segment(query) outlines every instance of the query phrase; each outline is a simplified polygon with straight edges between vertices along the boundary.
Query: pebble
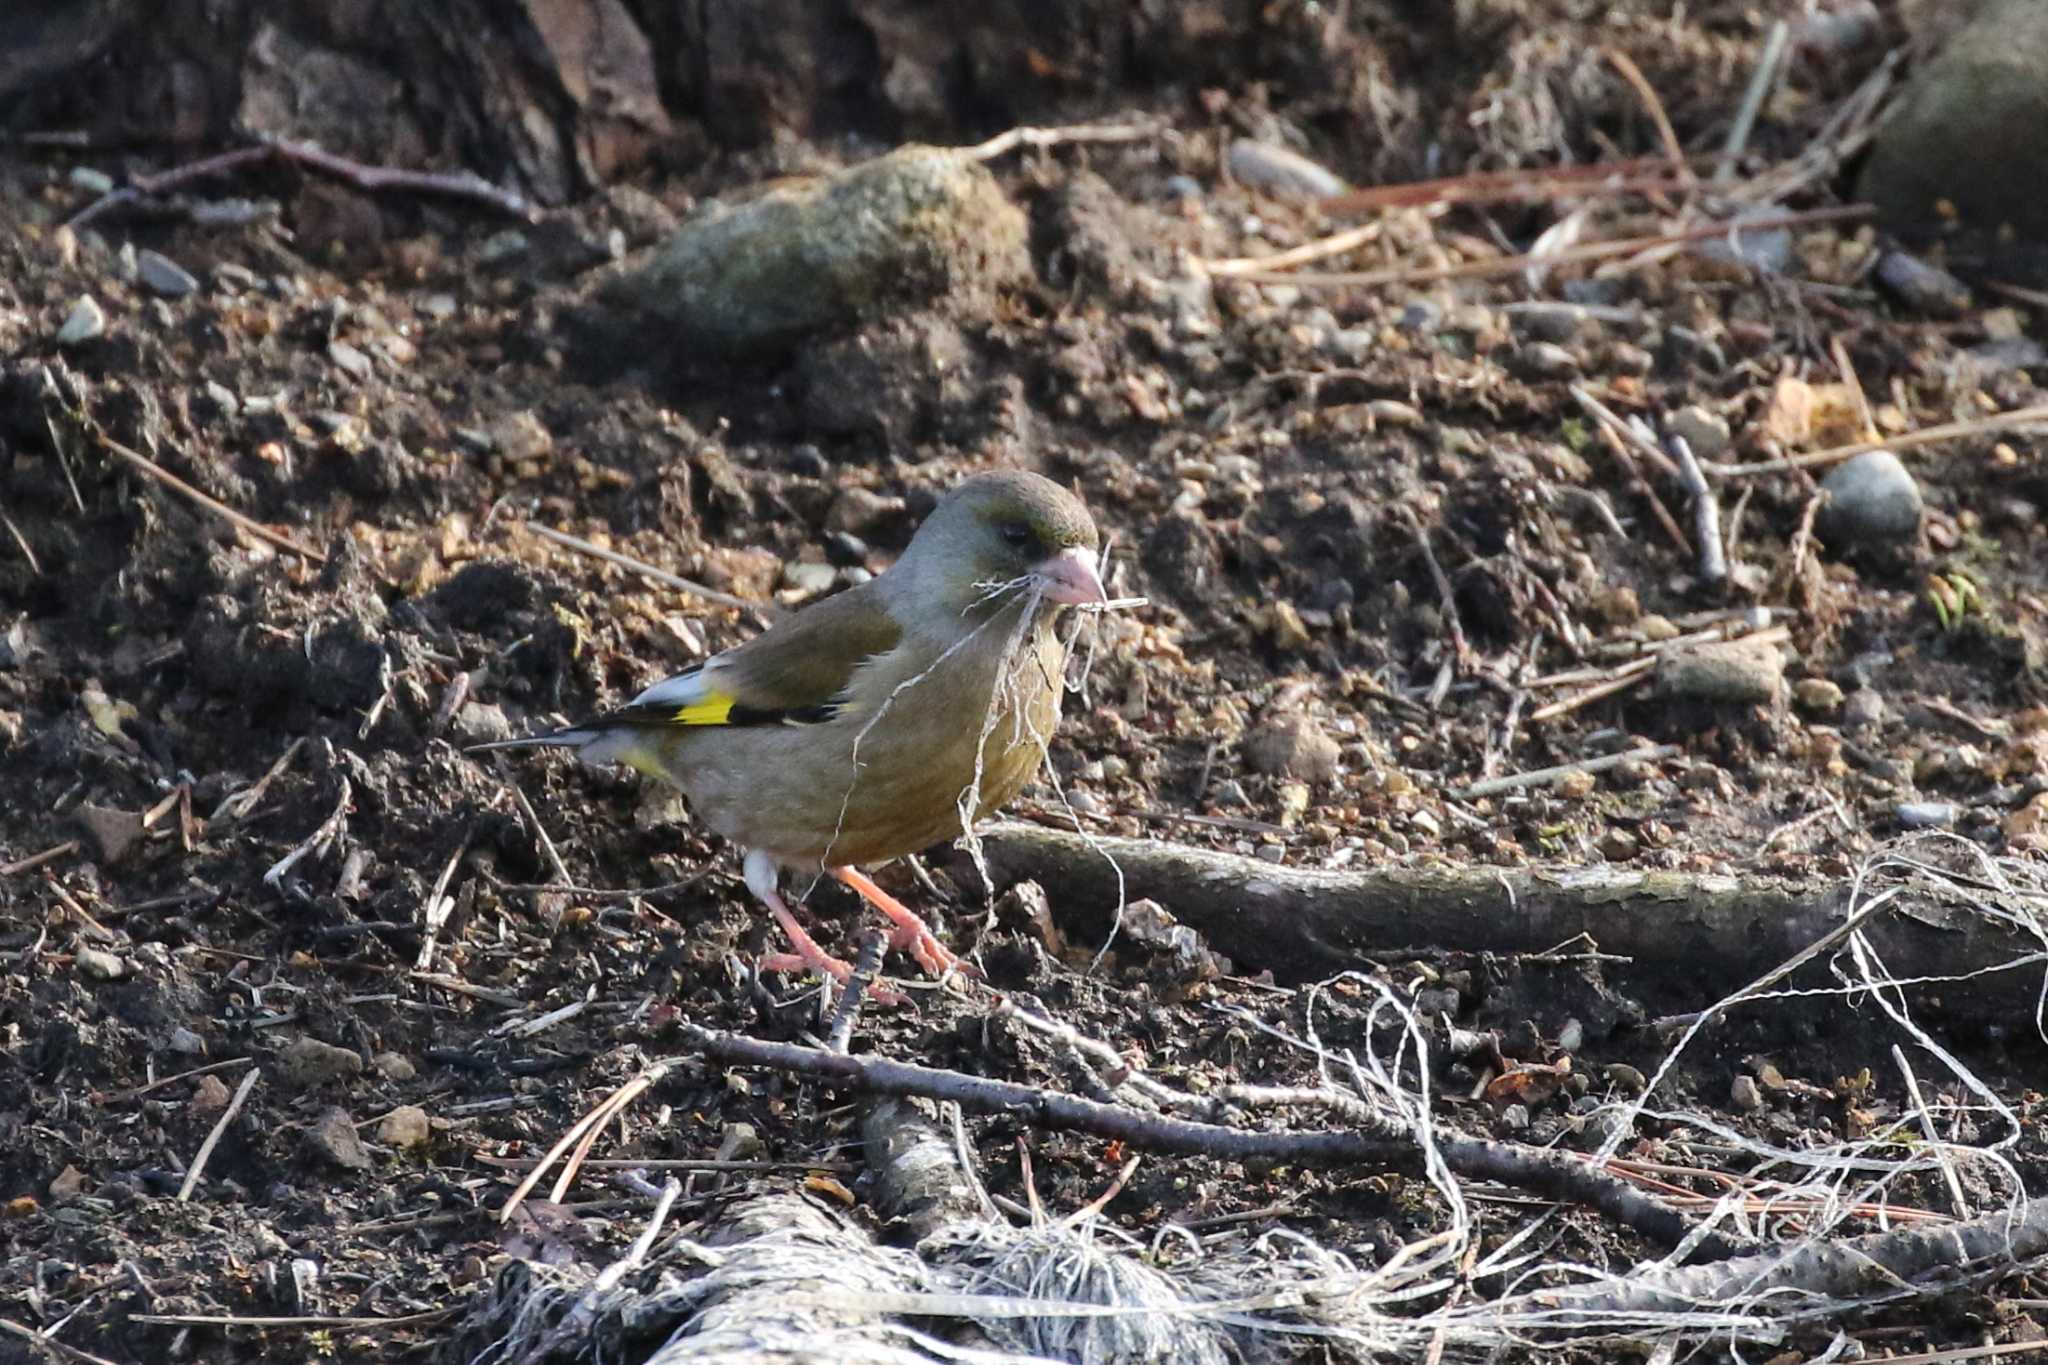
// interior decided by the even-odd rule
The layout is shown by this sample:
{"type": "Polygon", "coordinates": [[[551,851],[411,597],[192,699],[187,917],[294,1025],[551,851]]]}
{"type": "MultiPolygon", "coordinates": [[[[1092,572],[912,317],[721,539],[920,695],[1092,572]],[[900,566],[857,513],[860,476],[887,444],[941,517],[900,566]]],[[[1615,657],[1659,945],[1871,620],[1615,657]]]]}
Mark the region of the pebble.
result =
{"type": "Polygon", "coordinates": [[[1894,806],[1893,815],[1902,829],[1911,830],[1942,829],[1955,826],[1960,814],[1959,807],[1952,803],[1940,802],[1906,802],[1894,806]]]}
{"type": "Polygon", "coordinates": [[[1245,738],[1243,745],[1244,758],[1254,772],[1312,783],[1326,782],[1334,776],[1339,758],[1339,745],[1307,716],[1296,713],[1269,719],[1245,738]]]}
{"type": "Polygon", "coordinates": [[[1631,1095],[1641,1095],[1647,1088],[1647,1078],[1639,1069],[1624,1063],[1614,1063],[1604,1067],[1601,1072],[1602,1078],[1619,1091],[1631,1095]]]}
{"type": "Polygon", "coordinates": [[[1764,1098],[1757,1080],[1748,1074],[1737,1075],[1731,1086],[1730,1096],[1733,1106],[1738,1110],[1745,1112],[1753,1112],[1763,1107],[1764,1098]]]}
{"type": "Polygon", "coordinates": [[[1342,193],[1346,187],[1345,182],[1314,161],[1285,147],[1268,142],[1239,138],[1231,144],[1227,157],[1230,174],[1238,182],[1281,197],[1322,198],[1342,193]]]}
{"type": "Polygon", "coordinates": [[[1904,251],[1890,250],[1881,256],[1874,272],[1879,283],[1906,305],[1932,317],[1952,319],[1961,317],[1972,308],[1973,300],[1969,288],[1955,276],[1904,251]]]}
{"type": "Polygon", "coordinates": [[[1515,355],[1515,368],[1525,378],[1541,380],[1570,378],[1577,374],[1579,367],[1577,358],[1569,349],[1554,342],[1536,341],[1521,347],[1515,355]]]}
{"type": "Polygon", "coordinates": [[[323,1112],[307,1130],[307,1142],[314,1153],[346,1170],[369,1170],[374,1163],[347,1110],[334,1106],[323,1112]]]}
{"type": "Polygon", "coordinates": [[[283,1050],[279,1057],[282,1073],[286,1080],[298,1088],[309,1088],[334,1080],[354,1077],[363,1070],[362,1058],[354,1050],[335,1046],[306,1035],[296,1039],[283,1050]]]}
{"type": "Polygon", "coordinates": [[[842,568],[863,567],[869,553],[869,548],[865,541],[845,531],[834,531],[827,534],[824,543],[824,550],[829,563],[842,568]]]}
{"type": "Polygon", "coordinates": [[[1717,460],[1730,449],[1731,434],[1729,425],[1725,419],[1694,403],[1683,407],[1672,414],[1667,425],[1671,434],[1684,438],[1696,458],[1708,461],[1717,460]]]}
{"type": "Polygon", "coordinates": [[[1845,694],[1839,685],[1827,679],[1807,678],[1796,683],[1793,688],[1793,699],[1800,709],[1812,714],[1825,716],[1834,714],[1842,708],[1845,694]]]}
{"type": "Polygon", "coordinates": [[[98,196],[111,193],[115,186],[114,177],[94,167],[76,166],[69,173],[67,179],[72,187],[85,193],[98,196]]]}
{"type": "Polygon", "coordinates": [[[1632,832],[1618,828],[1610,828],[1602,834],[1598,843],[1599,852],[1610,862],[1625,862],[1634,858],[1640,850],[1640,842],[1632,832]]]}
{"type": "Polygon", "coordinates": [[[61,347],[75,346],[97,338],[104,333],[106,325],[105,314],[92,295],[80,295],[56,335],[56,344],[61,347]]]}
{"type": "Polygon", "coordinates": [[[1850,554],[1862,549],[1900,545],[1913,539],[1919,533],[1924,505],[1916,482],[1895,453],[1880,450],[1867,452],[1842,464],[1823,479],[1821,487],[1828,497],[1817,518],[1817,530],[1836,554],[1850,554]]]}
{"type": "Polygon", "coordinates": [[[372,362],[365,353],[347,341],[336,339],[328,343],[327,354],[336,366],[350,377],[360,382],[368,380],[373,372],[372,362]]]}
{"type": "Polygon", "coordinates": [[[480,266],[489,267],[506,263],[524,255],[529,249],[529,239],[525,233],[517,229],[507,228],[488,237],[478,250],[477,262],[480,266]]]}
{"type": "Polygon", "coordinates": [[[257,287],[260,279],[253,270],[234,262],[221,262],[214,265],[212,272],[215,286],[223,292],[232,295],[251,291],[257,287]]]}
{"type": "Polygon", "coordinates": [[[1660,656],[1656,671],[1657,690],[1667,697],[1721,704],[1746,704],[1770,702],[1778,695],[1784,667],[1783,655],[1775,646],[1739,641],[1711,641],[1687,647],[1667,650],[1660,656]]]}
{"type": "Polygon", "coordinates": [[[511,721],[500,705],[470,701],[461,706],[454,717],[454,729],[465,739],[474,743],[497,742],[515,737],[511,721]]]}
{"type": "Polygon", "coordinates": [[[550,431],[531,410],[522,409],[504,415],[492,422],[485,432],[492,448],[506,459],[513,462],[545,459],[554,451],[554,441],[550,431]]]}
{"type": "Polygon", "coordinates": [[[1502,1128],[1508,1131],[1521,1131],[1529,1128],[1531,1120],[1528,1107],[1522,1103],[1518,1102],[1509,1105],[1502,1111],[1500,1121],[1502,1128]]]}
{"type": "Polygon", "coordinates": [[[1566,1020],[1559,1033],[1557,1040],[1558,1047],[1568,1053],[1575,1053],[1584,1046],[1584,1024],[1575,1017],[1566,1020]]]}
{"type": "Polygon", "coordinates": [[[169,1049],[176,1053],[187,1056],[200,1056],[205,1054],[206,1048],[204,1040],[198,1033],[184,1026],[177,1026],[170,1031],[167,1041],[169,1049]]]}
{"type": "Polygon", "coordinates": [[[901,498],[879,494],[865,488],[854,486],[842,490],[827,513],[826,524],[828,530],[861,534],[898,520],[905,514],[906,506],[901,498]]]}
{"type": "Polygon", "coordinates": [[[1283,863],[1285,855],[1285,845],[1268,842],[1259,844],[1254,851],[1254,856],[1260,860],[1275,864],[1283,863]]]}
{"type": "Polygon", "coordinates": [[[1404,332],[1421,335],[1431,334],[1440,329],[1443,321],[1443,310],[1440,305],[1429,299],[1418,298],[1411,300],[1405,305],[1397,325],[1404,332]]]}
{"type": "Polygon", "coordinates": [[[94,981],[107,982],[119,980],[128,975],[129,965],[125,959],[118,954],[94,947],[80,947],[76,952],[74,959],[75,966],[82,975],[94,981]]]}
{"type": "Polygon", "coordinates": [[[1841,724],[1844,729],[1854,731],[1873,727],[1881,723],[1885,714],[1885,707],[1881,694],[1874,688],[1862,687],[1849,694],[1842,708],[1841,724]]]}
{"type": "Polygon", "coordinates": [[[806,596],[814,596],[830,590],[837,578],[837,572],[831,564],[798,561],[793,561],[784,565],[781,574],[781,587],[806,596]]]}
{"type": "Polygon", "coordinates": [[[401,1105],[386,1114],[378,1125],[378,1142],[402,1150],[424,1145],[432,1135],[430,1121],[425,1109],[415,1105],[401,1105]]]}
{"type": "Polygon", "coordinates": [[[153,250],[143,250],[137,253],[138,278],[145,287],[164,298],[181,298],[189,296],[199,288],[199,282],[191,273],[167,257],[153,250]]]}
{"type": "Polygon", "coordinates": [[[417,1070],[411,1060],[402,1054],[390,1050],[374,1054],[371,1065],[383,1079],[395,1082],[406,1082],[416,1078],[417,1070]]]}

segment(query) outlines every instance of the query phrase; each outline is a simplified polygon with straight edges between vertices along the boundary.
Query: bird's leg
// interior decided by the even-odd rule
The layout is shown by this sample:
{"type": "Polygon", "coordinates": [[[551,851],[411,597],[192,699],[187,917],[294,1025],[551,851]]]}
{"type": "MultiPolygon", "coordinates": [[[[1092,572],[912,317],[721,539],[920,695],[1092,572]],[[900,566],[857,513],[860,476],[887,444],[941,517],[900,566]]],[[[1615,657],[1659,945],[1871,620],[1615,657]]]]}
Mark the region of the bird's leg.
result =
{"type": "Polygon", "coordinates": [[[744,859],[743,870],[747,888],[771,912],[789,943],[792,953],[766,955],[760,964],[767,970],[790,972],[817,970],[844,985],[854,970],[848,962],[825,953],[792,914],[779,892],[779,868],[771,856],[761,850],[750,850],[744,859]]]}
{"type": "Polygon", "coordinates": [[[829,869],[831,875],[853,890],[896,925],[890,947],[908,950],[929,975],[940,976],[957,969],[968,975],[980,977],[980,970],[948,950],[918,915],[879,887],[871,879],[854,867],[849,866],[829,869]]]}

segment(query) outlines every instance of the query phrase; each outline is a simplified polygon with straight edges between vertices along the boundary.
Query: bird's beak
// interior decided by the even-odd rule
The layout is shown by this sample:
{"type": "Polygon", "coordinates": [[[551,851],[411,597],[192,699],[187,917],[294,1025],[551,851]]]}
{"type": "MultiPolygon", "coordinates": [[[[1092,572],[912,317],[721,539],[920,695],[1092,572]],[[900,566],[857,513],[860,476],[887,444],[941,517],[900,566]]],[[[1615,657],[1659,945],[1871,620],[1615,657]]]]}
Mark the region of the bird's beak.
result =
{"type": "Polygon", "coordinates": [[[1047,600],[1065,605],[1100,604],[1108,600],[1093,554],[1082,546],[1072,546],[1034,565],[1032,575],[1039,583],[1047,600]]]}

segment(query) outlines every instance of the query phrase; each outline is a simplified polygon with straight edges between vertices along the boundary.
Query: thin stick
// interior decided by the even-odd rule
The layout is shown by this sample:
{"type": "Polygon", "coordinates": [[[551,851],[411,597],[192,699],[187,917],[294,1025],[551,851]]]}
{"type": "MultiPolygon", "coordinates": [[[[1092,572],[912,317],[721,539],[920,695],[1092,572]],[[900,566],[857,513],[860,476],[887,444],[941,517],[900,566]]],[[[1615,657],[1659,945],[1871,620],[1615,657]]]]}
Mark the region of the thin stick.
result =
{"type": "Polygon", "coordinates": [[[261,1076],[261,1069],[251,1069],[243,1079],[222,1114],[201,1145],[182,1184],[177,1197],[179,1202],[188,1202],[219,1140],[228,1126],[240,1112],[261,1076]]]}
{"type": "Polygon", "coordinates": [[[1512,790],[1545,784],[1572,772],[1596,773],[1632,761],[1653,762],[1679,754],[1682,746],[1668,744],[1642,747],[1620,753],[1508,775],[1451,791],[1453,799],[1468,800],[1512,790]]]}
{"type": "Polygon", "coordinates": [[[1023,145],[1038,148],[1085,143],[1107,144],[1141,141],[1159,135],[1164,125],[1158,120],[1148,120],[1133,124],[1090,124],[1051,128],[1015,127],[980,144],[962,150],[964,155],[975,160],[990,160],[1023,145]]]}
{"type": "Polygon", "coordinates": [[[1636,93],[1652,119],[1675,179],[1682,185],[1690,187],[1693,177],[1685,154],[1661,100],[1636,63],[1624,51],[1607,47],[1602,54],[1636,93]]]}
{"type": "Polygon", "coordinates": [[[842,1053],[849,1050],[851,1037],[862,1009],[868,990],[882,964],[886,940],[877,929],[864,934],[854,969],[842,992],[827,1034],[826,1045],[829,1050],[842,1053]]]}
{"type": "Polygon", "coordinates": [[[474,834],[473,829],[466,832],[461,843],[443,867],[422,908],[423,930],[421,947],[415,963],[415,971],[426,971],[430,966],[439,935],[453,909],[453,898],[444,895],[461,859],[466,853],[474,834]]]}
{"type": "MultiPolygon", "coordinates": [[[[554,843],[528,799],[518,785],[507,778],[507,785],[523,818],[531,829],[559,883],[568,884],[573,880],[554,843]]],[[[506,765],[500,756],[499,767],[502,775],[506,765]]]]}
{"type": "Polygon", "coordinates": [[[284,880],[296,864],[307,856],[322,854],[338,840],[346,837],[348,808],[352,797],[352,783],[347,777],[342,777],[339,797],[333,810],[312,833],[270,867],[263,875],[262,881],[274,890],[282,892],[284,880]]]}
{"type": "Polygon", "coordinates": [[[1269,256],[1228,258],[1204,261],[1200,267],[1211,276],[1230,276],[1259,271],[1283,270],[1350,251],[1377,238],[1384,231],[1384,221],[1376,220],[1269,256]]]}
{"type": "Polygon", "coordinates": [[[323,553],[303,546],[229,506],[159,466],[155,462],[100,433],[94,433],[97,445],[133,468],[224,519],[237,529],[273,547],[323,566],[328,561],[323,553]]]}
{"type": "Polygon", "coordinates": [[[1548,269],[1609,259],[1663,247],[1742,233],[1860,219],[1873,213],[1871,205],[1853,204],[1769,217],[1717,223],[1660,234],[1588,243],[1554,252],[1534,253],[1426,267],[1405,267],[1363,272],[1242,272],[1237,277],[1257,283],[1289,283],[1307,287],[1356,288],[1414,284],[1454,278],[1480,278],[1515,274],[1534,266],[1548,269]]]}
{"type": "Polygon", "coordinates": [[[1724,185],[1733,180],[1737,164],[1745,148],[1759,111],[1776,79],[1789,36],[1789,24],[1781,18],[1774,24],[1733,121],[1713,180],[1716,185],[1724,185]]]}
{"type": "Polygon", "coordinates": [[[78,840],[68,840],[60,844],[12,863],[0,865],[0,877],[10,876],[29,871],[77,852],[81,846],[78,840]]]}
{"type": "Polygon", "coordinates": [[[253,1057],[240,1057],[202,1066],[161,1078],[148,1084],[119,1091],[95,1095],[94,1100],[96,1104],[116,1103],[134,1099],[181,1081],[247,1064],[253,1061],[253,1057]]]}
{"type": "Polygon", "coordinates": [[[42,570],[32,548],[10,516],[0,511],[0,524],[3,524],[28,564],[32,573],[40,576],[42,570]]]}
{"type": "Polygon", "coordinates": [[[1506,202],[1529,202],[1662,189],[1672,184],[1669,162],[1663,157],[1642,157],[1613,162],[1477,173],[1350,190],[1321,201],[1325,214],[1342,215],[1405,207],[1471,205],[1506,202]]]}
{"type": "Polygon", "coordinates": [[[526,528],[544,538],[581,553],[632,571],[656,583],[693,594],[711,602],[748,612],[772,615],[773,608],[725,593],[622,554],[599,546],[587,540],[528,521],[526,528]]]}
{"type": "Polygon", "coordinates": [[[2048,424],[2048,404],[2041,404],[1983,418],[1947,423],[1878,440],[1862,441],[1809,454],[1760,463],[1736,465],[1703,463],[1703,468],[1709,473],[1722,478],[1737,478],[1797,471],[1836,463],[1879,449],[1895,451],[1937,442],[2000,431],[2032,424],[2048,424]]]}
{"type": "Polygon", "coordinates": [[[241,1316],[221,1314],[132,1314],[128,1321],[164,1325],[264,1328],[300,1328],[324,1330],[380,1331],[438,1321],[464,1311],[460,1305],[387,1318],[310,1315],[275,1316],[241,1316]]]}
{"type": "Polygon", "coordinates": [[[78,1362],[82,1365],[115,1365],[104,1358],[87,1352],[8,1319],[0,1318],[0,1331],[20,1338],[36,1346],[45,1348],[62,1358],[78,1362]]]}
{"type": "Polygon", "coordinates": [[[1894,1043],[1891,1049],[1892,1056],[1903,1077],[1915,1114],[1924,1137],[1941,1169],[1957,1219],[1966,1220],[1972,1216],[1956,1171],[1936,1128],[1932,1114],[1923,1096],[1916,1076],[1902,1048],[1894,1043]]]}
{"type": "Polygon", "coordinates": [[[1667,442],[1680,467],[1683,485],[1692,501],[1695,536],[1698,542],[1700,577],[1709,586],[1719,586],[1727,577],[1727,566],[1719,522],[1719,506],[1712,490],[1686,439],[1673,433],[1667,438],[1667,442]]]}

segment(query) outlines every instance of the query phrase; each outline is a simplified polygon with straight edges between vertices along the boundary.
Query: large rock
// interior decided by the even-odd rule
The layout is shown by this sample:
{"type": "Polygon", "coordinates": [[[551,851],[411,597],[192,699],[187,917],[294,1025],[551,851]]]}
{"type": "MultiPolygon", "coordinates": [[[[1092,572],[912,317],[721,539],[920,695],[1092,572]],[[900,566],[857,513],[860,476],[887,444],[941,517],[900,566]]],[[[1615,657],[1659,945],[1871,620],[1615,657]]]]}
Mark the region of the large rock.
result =
{"type": "Polygon", "coordinates": [[[2041,193],[2037,169],[2048,163],[2048,5],[2038,0],[1993,0],[1912,78],[1894,117],[1881,132],[1861,180],[1860,195],[1876,204],[1890,226],[1905,232],[1938,226],[1945,217],[1937,207],[1944,200],[1959,212],[1965,226],[1993,233],[2005,224],[2032,238],[2048,242],[2048,197],[2041,193]]]}
{"type": "Polygon", "coordinates": [[[806,337],[942,301],[957,313],[984,307],[997,287],[1027,277],[1026,221],[981,164],[955,151],[913,145],[825,178],[775,189],[736,207],[712,209],[680,227],[647,261],[614,277],[600,289],[597,302],[628,316],[643,340],[736,358],[782,351],[806,337]]]}

